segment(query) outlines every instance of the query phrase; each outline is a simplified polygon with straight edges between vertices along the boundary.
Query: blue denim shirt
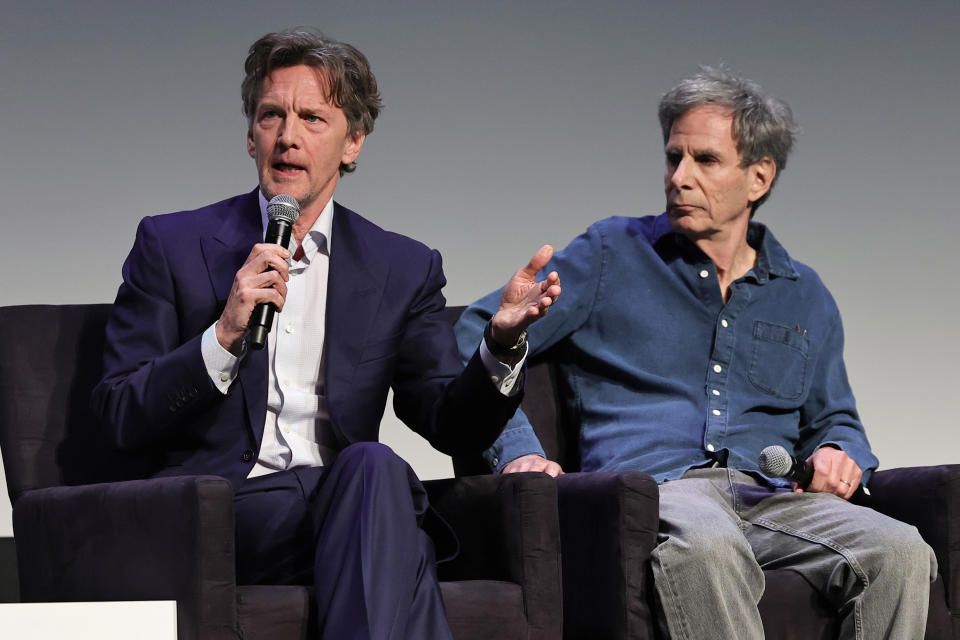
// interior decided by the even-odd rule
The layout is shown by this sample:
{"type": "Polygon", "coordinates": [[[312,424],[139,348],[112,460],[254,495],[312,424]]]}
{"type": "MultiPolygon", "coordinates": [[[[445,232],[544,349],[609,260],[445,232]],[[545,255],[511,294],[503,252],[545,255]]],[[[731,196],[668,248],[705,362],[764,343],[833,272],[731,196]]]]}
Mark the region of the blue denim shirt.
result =
{"type": "MultiPolygon", "coordinates": [[[[637,218],[614,217],[596,223],[553,258],[541,275],[558,270],[564,290],[554,308],[528,330],[532,354],[562,343],[557,364],[570,392],[564,401],[581,426],[580,448],[583,471],[643,470],[659,481],[679,478],[687,470],[719,459],[732,468],[759,473],[757,458],[764,446],[779,445],[804,458],[825,443],[842,448],[864,471],[864,483],[877,465],[858,415],[842,357],[843,333],[838,307],[815,271],[793,260],[763,225],[751,222],[747,240],[757,251],[756,267],[732,284],[729,300],[724,304],[714,263],[689,240],[672,231],[666,215],[637,218]]],[[[519,410],[484,458],[496,472],[521,455],[544,452],[525,416],[519,410]]],[[[484,325],[498,307],[499,290],[470,305],[455,328],[464,359],[472,356],[484,325]]]]}

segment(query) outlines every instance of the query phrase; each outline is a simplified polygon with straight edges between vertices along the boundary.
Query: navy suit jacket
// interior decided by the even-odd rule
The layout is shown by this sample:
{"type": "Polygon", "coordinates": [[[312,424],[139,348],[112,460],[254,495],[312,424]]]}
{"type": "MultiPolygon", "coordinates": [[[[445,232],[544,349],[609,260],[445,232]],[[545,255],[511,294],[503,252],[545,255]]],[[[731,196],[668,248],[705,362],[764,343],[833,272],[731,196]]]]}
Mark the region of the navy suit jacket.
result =
{"type": "MultiPolygon", "coordinates": [[[[93,394],[93,405],[119,448],[148,454],[156,459],[156,475],[214,474],[224,476],[238,487],[256,462],[266,414],[267,382],[267,350],[247,352],[227,395],[221,394],[207,375],[200,349],[201,333],[216,321],[224,307],[236,273],[263,232],[257,190],[197,210],[144,218],[123,269],[123,278],[106,331],[105,375],[93,394]]],[[[325,345],[325,389],[336,450],[358,441],[376,441],[389,387],[393,389],[395,414],[439,450],[452,455],[478,451],[490,446],[518,405],[520,397],[506,398],[495,389],[476,353],[464,370],[450,323],[442,313],[446,302],[440,291],[445,284],[439,253],[411,239],[384,230],[335,203],[327,298],[325,345]]]]}

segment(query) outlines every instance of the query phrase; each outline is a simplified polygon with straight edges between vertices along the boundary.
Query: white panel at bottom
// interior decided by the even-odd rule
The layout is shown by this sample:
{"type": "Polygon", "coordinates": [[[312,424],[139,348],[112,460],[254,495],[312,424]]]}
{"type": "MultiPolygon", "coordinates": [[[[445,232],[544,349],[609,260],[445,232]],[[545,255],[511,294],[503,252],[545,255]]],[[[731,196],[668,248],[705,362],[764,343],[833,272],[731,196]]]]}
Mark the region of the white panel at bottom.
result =
{"type": "Polygon", "coordinates": [[[0,634],[6,640],[22,639],[39,640],[68,638],[76,640],[176,640],[176,601],[126,601],[122,602],[31,603],[0,604],[0,634]]]}

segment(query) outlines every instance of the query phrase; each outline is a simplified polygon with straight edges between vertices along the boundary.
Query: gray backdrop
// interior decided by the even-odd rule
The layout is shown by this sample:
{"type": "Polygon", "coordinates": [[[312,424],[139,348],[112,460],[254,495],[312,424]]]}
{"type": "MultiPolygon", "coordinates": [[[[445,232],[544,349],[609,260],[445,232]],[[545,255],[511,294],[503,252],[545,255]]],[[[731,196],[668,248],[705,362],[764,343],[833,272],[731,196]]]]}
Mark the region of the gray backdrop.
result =
{"type": "MultiPolygon", "coordinates": [[[[955,0],[924,2],[612,2],[514,1],[455,2],[210,2],[196,8],[152,1],[5,2],[0,23],[0,177],[4,212],[1,250],[3,304],[107,302],[113,299],[121,266],[141,216],[199,206],[254,187],[256,174],[245,152],[239,89],[247,46],[264,32],[298,24],[316,25],[369,55],[387,105],[360,157],[360,169],[338,189],[338,199],[390,229],[407,233],[441,250],[445,258],[449,302],[463,305],[499,285],[544,242],[561,247],[593,221],[614,214],[641,215],[662,211],[662,147],[655,112],[660,94],[701,63],[727,62],[790,102],[803,128],[795,154],[770,201],[758,213],[796,258],[815,267],[836,296],[846,323],[848,368],[868,432],[883,467],[958,462],[951,405],[957,399],[959,349],[953,326],[960,312],[956,284],[960,263],[953,249],[960,225],[956,210],[960,47],[960,4],[955,0]]],[[[425,478],[450,475],[450,462],[390,418],[385,437],[425,478]]],[[[9,504],[0,501],[0,535],[11,535],[9,504]]]]}

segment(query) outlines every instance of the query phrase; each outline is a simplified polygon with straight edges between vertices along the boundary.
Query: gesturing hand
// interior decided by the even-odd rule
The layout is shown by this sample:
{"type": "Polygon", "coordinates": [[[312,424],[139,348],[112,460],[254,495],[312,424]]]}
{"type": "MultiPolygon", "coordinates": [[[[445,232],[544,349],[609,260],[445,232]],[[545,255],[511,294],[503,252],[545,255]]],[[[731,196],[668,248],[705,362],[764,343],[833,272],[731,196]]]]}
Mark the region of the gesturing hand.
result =
{"type": "Polygon", "coordinates": [[[496,342],[506,345],[515,344],[522,331],[539,318],[543,316],[561,293],[560,281],[557,272],[552,272],[542,281],[535,281],[536,274],[548,263],[553,254],[553,248],[549,245],[543,245],[531,259],[527,265],[516,272],[503,288],[498,312],[492,317],[491,334],[496,342]]]}
{"type": "Polygon", "coordinates": [[[235,355],[239,355],[249,320],[255,306],[262,302],[274,303],[278,310],[282,309],[287,291],[286,282],[289,278],[289,267],[285,259],[290,257],[290,252],[278,244],[261,243],[254,246],[245,262],[236,274],[224,309],[216,325],[216,337],[221,346],[235,355]]]}

